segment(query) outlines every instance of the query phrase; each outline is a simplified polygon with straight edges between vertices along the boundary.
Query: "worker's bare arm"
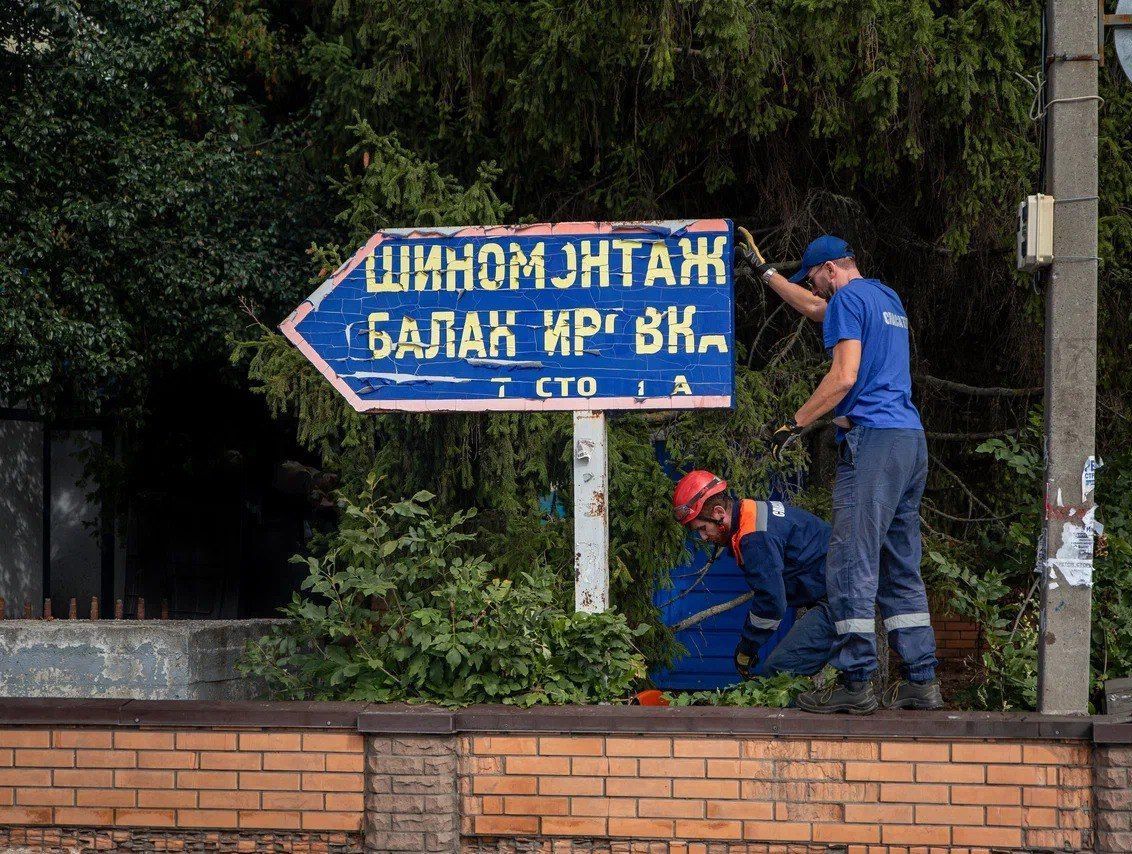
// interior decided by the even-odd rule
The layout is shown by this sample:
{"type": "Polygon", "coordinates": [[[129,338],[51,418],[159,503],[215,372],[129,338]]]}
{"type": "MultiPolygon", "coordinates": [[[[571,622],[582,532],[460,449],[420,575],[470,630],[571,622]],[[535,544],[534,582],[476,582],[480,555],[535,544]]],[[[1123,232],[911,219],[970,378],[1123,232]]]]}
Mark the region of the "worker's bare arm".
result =
{"type": "Polygon", "coordinates": [[[767,284],[786,302],[797,311],[812,320],[819,322],[823,320],[828,305],[827,301],[817,296],[805,288],[792,282],[777,272],[773,272],[768,277],[767,284]]]}
{"type": "Polygon", "coordinates": [[[833,362],[830,369],[810,398],[796,413],[795,420],[799,426],[805,427],[817,420],[830,411],[844,398],[856,382],[861,356],[861,341],[853,339],[843,339],[836,344],[833,351],[833,362]]]}

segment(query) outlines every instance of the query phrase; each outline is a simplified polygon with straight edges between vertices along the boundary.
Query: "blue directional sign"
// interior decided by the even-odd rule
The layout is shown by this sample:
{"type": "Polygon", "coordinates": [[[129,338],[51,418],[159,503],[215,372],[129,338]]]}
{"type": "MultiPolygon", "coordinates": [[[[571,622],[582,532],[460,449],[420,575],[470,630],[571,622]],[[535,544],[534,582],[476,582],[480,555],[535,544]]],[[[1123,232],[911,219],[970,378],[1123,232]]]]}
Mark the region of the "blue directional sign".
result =
{"type": "Polygon", "coordinates": [[[663,222],[542,224],[529,226],[393,229],[377,233],[281,325],[281,330],[359,411],[590,410],[729,407],[733,396],[733,332],[732,225],[723,219],[663,222]]]}

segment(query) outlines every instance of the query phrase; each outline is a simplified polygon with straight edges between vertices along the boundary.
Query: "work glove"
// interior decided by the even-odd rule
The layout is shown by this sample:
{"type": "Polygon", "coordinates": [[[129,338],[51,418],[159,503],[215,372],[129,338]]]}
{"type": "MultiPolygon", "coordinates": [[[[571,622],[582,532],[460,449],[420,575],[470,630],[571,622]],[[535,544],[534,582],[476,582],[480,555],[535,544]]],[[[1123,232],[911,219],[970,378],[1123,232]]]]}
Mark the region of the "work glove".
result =
{"type": "Polygon", "coordinates": [[[736,245],[736,261],[746,264],[759,279],[764,282],[768,281],[770,274],[776,272],[775,268],[766,262],[765,258],[749,232],[745,229],[740,227],[738,231],[740,238],[736,245]]]}
{"type": "Polygon", "coordinates": [[[802,429],[795,420],[791,420],[777,428],[772,435],[770,441],[770,453],[775,462],[781,462],[783,452],[798,440],[802,429]]]}
{"type": "Polygon", "coordinates": [[[745,680],[754,678],[754,671],[759,663],[758,650],[758,645],[746,638],[741,636],[734,652],[733,659],[734,666],[739,675],[745,680]]]}

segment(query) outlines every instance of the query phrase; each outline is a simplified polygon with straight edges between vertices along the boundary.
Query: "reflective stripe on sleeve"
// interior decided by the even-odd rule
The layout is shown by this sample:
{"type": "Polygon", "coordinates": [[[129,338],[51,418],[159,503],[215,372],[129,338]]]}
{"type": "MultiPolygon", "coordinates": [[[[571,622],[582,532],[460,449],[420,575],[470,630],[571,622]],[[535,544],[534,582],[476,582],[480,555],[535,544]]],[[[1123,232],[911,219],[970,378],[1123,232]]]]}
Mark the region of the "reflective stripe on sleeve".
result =
{"type": "Polygon", "coordinates": [[[753,614],[749,614],[749,622],[752,627],[758,629],[767,629],[772,630],[777,629],[781,622],[781,619],[770,619],[759,617],[753,614]]]}
{"type": "Polygon", "coordinates": [[[915,613],[891,616],[884,620],[884,624],[886,631],[892,631],[898,629],[917,627],[931,627],[930,614],[925,612],[915,613]]]}
{"type": "Polygon", "coordinates": [[[835,629],[839,635],[854,633],[869,634],[875,634],[875,621],[872,619],[848,619],[835,622],[835,629]]]}

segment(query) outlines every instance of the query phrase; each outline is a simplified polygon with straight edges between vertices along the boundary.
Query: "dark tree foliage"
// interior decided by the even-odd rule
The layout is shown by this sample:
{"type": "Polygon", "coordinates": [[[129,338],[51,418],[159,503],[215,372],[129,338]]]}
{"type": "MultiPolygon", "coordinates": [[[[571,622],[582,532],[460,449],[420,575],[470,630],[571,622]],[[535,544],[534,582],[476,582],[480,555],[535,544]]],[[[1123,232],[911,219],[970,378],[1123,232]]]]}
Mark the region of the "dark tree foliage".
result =
{"type": "Polygon", "coordinates": [[[294,142],[276,120],[264,87],[270,84],[252,62],[266,46],[262,11],[238,2],[200,4],[157,0],[107,0],[96,2],[16,0],[0,11],[0,240],[0,400],[78,415],[141,405],[148,387],[173,369],[219,357],[240,316],[239,300],[280,310],[302,290],[304,229],[297,227],[309,181],[300,174],[294,142]]]}
{"type": "MultiPolygon", "coordinates": [[[[816,232],[833,231],[852,241],[863,267],[899,290],[913,322],[917,401],[927,422],[933,465],[925,504],[926,570],[936,594],[981,623],[988,652],[971,679],[977,703],[1006,707],[1033,701],[1033,567],[1041,509],[1040,394],[995,392],[1041,386],[1043,295],[1040,284],[1013,270],[1014,209],[1039,183],[1040,122],[1033,119],[1035,90],[1041,87],[1041,3],[1031,0],[829,2],[825,0],[631,0],[311,1],[303,4],[239,0],[211,4],[107,2],[76,7],[63,2],[20,6],[31,25],[7,12],[5,138],[16,141],[0,162],[5,252],[0,261],[2,396],[103,398],[120,383],[211,352],[240,319],[242,295],[264,324],[250,327],[237,349],[273,412],[295,417],[298,437],[350,486],[375,471],[394,498],[428,488],[442,509],[478,507],[482,539],[505,574],[546,563],[571,585],[571,519],[538,519],[539,497],[570,495],[567,415],[357,416],[272,328],[296,298],[378,228],[419,224],[726,216],[751,228],[774,261],[788,265],[816,232]]],[[[826,364],[818,332],[749,279],[737,283],[737,404],[734,411],[616,418],[611,429],[615,603],[635,620],[650,620],[649,596],[682,550],[681,534],[666,509],[670,484],[653,451],[660,439],[675,462],[717,468],[744,495],[766,490],[771,477],[805,467],[807,488],[795,499],[820,511],[828,508],[829,436],[814,431],[782,473],[764,460],[766,425],[794,411],[826,364]]],[[[1106,461],[1097,491],[1108,522],[1107,552],[1096,562],[1095,677],[1125,674],[1132,665],[1132,505],[1128,504],[1130,389],[1127,345],[1132,275],[1132,87],[1110,61],[1102,72],[1099,451],[1106,461]]],[[[656,632],[648,655],[660,661],[673,650],[656,632]]]]}
{"type": "MultiPolygon", "coordinates": [[[[341,1],[315,4],[299,63],[310,84],[312,126],[340,172],[344,228],[324,251],[327,269],[377,227],[425,222],[460,223],[468,200],[499,196],[483,217],[547,220],[725,215],[752,226],[773,259],[789,263],[814,233],[831,230],[850,239],[866,268],[901,292],[913,322],[919,403],[932,433],[933,473],[924,514],[929,547],[925,567],[937,595],[981,622],[987,650],[971,701],[992,706],[1032,703],[1034,668],[1032,577],[1041,498],[1035,394],[971,394],[962,387],[1029,388],[1042,383],[1041,287],[1013,270],[1013,209],[1039,182],[1040,123],[1032,119],[1040,74],[1041,4],[1003,0],[973,3],[671,2],[504,2],[402,4],[341,1]]],[[[618,419],[613,426],[614,551],[619,606],[643,619],[652,586],[679,553],[679,533],[664,516],[669,481],[655,464],[649,441],[662,438],[675,460],[718,468],[744,494],[765,490],[773,473],[763,458],[766,424],[793,411],[819,378],[824,362],[817,333],[748,280],[738,289],[738,404],[734,412],[618,419]]],[[[437,487],[443,500],[474,503],[495,514],[500,550],[520,567],[532,558],[532,541],[568,576],[568,524],[557,537],[529,521],[536,496],[565,480],[566,419],[519,416],[355,419],[323,389],[318,417],[299,420],[336,452],[342,435],[363,436],[357,447],[377,447],[377,466],[397,483],[437,487]]],[[[1108,69],[1101,84],[1107,101],[1103,120],[1101,453],[1128,437],[1125,330],[1132,241],[1129,87],[1108,69]]],[[[1097,676],[1127,668],[1130,590],[1123,524],[1109,525],[1111,549],[1098,563],[1097,676]]],[[[259,340],[251,371],[280,411],[310,405],[309,372],[277,339],[259,340]]],[[[810,488],[796,500],[825,509],[829,471],[823,436],[811,439],[810,488]]],[[[661,643],[650,654],[661,659],[670,649],[661,643]]]]}

